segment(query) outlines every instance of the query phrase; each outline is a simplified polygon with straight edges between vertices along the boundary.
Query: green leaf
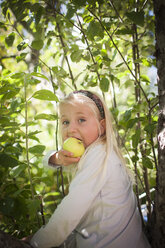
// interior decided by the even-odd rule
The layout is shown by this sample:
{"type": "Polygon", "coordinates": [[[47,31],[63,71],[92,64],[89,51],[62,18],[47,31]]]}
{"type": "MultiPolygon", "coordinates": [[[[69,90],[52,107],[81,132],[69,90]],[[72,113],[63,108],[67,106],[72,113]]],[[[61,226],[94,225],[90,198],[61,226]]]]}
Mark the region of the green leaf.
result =
{"type": "Polygon", "coordinates": [[[45,79],[48,81],[50,80],[44,75],[40,73],[34,72],[33,72],[29,75],[33,76],[45,79]]]}
{"type": "Polygon", "coordinates": [[[74,62],[79,62],[81,60],[82,54],[82,50],[76,50],[78,51],[73,51],[71,55],[71,60],[74,62]]]}
{"type": "Polygon", "coordinates": [[[28,199],[27,198],[26,203],[28,209],[29,215],[34,217],[40,208],[41,201],[37,199],[34,199],[30,200],[32,199],[28,199]]]}
{"type": "Polygon", "coordinates": [[[68,74],[62,67],[58,66],[54,66],[53,68],[52,66],[52,70],[56,77],[59,76],[57,77],[62,77],[63,78],[68,77],[68,74]]]}
{"type": "Polygon", "coordinates": [[[27,41],[23,41],[17,46],[17,50],[20,51],[25,49],[28,45],[27,41]]]}
{"type": "Polygon", "coordinates": [[[42,154],[46,147],[43,145],[36,145],[34,146],[30,148],[29,147],[29,152],[33,154],[42,154]]]}
{"type": "Polygon", "coordinates": [[[71,19],[74,15],[76,12],[76,8],[74,8],[74,6],[69,4],[68,2],[68,8],[66,16],[66,18],[71,19]]]}
{"type": "Polygon", "coordinates": [[[8,90],[8,92],[3,95],[2,99],[3,101],[9,99],[10,99],[14,97],[19,93],[20,89],[18,88],[16,88],[12,90],[8,90]]]}
{"type": "Polygon", "coordinates": [[[137,124],[138,118],[134,118],[136,119],[129,119],[126,124],[127,129],[128,128],[132,128],[135,124],[136,122],[137,124]]]}
{"type": "Polygon", "coordinates": [[[57,102],[59,101],[56,95],[52,92],[48,90],[40,90],[36,92],[35,92],[32,97],[37,99],[44,100],[53,101],[57,101],[57,102]]]}
{"type": "Polygon", "coordinates": [[[157,122],[153,122],[153,123],[146,125],[144,129],[148,134],[152,134],[156,128],[156,126],[157,122]]]}
{"type": "Polygon", "coordinates": [[[146,84],[150,84],[150,78],[146,75],[141,75],[141,77],[140,77],[142,81],[148,83],[146,84]]]}
{"type": "Polygon", "coordinates": [[[14,85],[10,85],[9,84],[2,86],[0,89],[0,95],[6,94],[7,92],[12,91],[16,88],[15,87],[14,85]]]}
{"type": "Polygon", "coordinates": [[[131,157],[131,159],[134,163],[138,161],[139,159],[139,157],[134,155],[134,156],[131,157]]]}
{"type": "MultiPolygon", "coordinates": [[[[21,152],[19,148],[17,147],[12,146],[8,146],[5,150],[6,153],[15,154],[20,154],[21,152]]],[[[9,140],[9,137],[8,138],[9,140]]]]}
{"type": "Polygon", "coordinates": [[[41,133],[42,132],[37,130],[29,133],[28,132],[28,137],[41,133]]]}
{"type": "Polygon", "coordinates": [[[39,114],[33,118],[35,118],[35,120],[42,119],[48,120],[51,121],[57,120],[58,116],[56,115],[42,113],[40,114],[39,114]]]}
{"type": "Polygon", "coordinates": [[[144,11],[137,12],[133,11],[131,12],[126,13],[126,16],[134,23],[138,25],[143,27],[144,25],[144,11]]]}
{"type": "Polygon", "coordinates": [[[104,36],[104,32],[99,22],[91,21],[87,29],[87,35],[90,40],[93,40],[95,36],[99,36],[101,38],[105,37],[104,36]]]}
{"type": "Polygon", "coordinates": [[[23,72],[19,72],[21,73],[16,73],[11,76],[12,79],[22,79],[24,77],[25,73],[23,72]]]}
{"type": "Polygon", "coordinates": [[[28,53],[21,53],[20,56],[16,56],[17,63],[18,62],[19,62],[25,59],[25,58],[27,54],[28,53]]]}
{"type": "Polygon", "coordinates": [[[142,163],[144,167],[146,167],[150,169],[153,169],[153,165],[151,160],[147,157],[143,157],[142,159],[142,163]]]}
{"type": "Polygon", "coordinates": [[[133,30],[124,28],[122,29],[116,30],[118,31],[114,34],[120,35],[132,34],[131,35],[133,34],[133,30]]]}
{"type": "Polygon", "coordinates": [[[141,131],[140,129],[137,129],[136,132],[132,137],[132,144],[133,148],[137,148],[138,144],[139,144],[141,131]]]}
{"type": "Polygon", "coordinates": [[[131,115],[132,111],[130,110],[126,110],[124,114],[124,121],[127,122],[131,117],[131,115]]]}
{"type": "Polygon", "coordinates": [[[31,44],[32,48],[36,49],[37,50],[43,49],[42,48],[44,44],[43,40],[39,39],[37,40],[33,40],[31,44]]]}
{"type": "Polygon", "coordinates": [[[15,33],[13,32],[9,34],[10,35],[6,37],[5,40],[6,44],[10,47],[12,46],[15,38],[15,33]]]}
{"type": "Polygon", "coordinates": [[[86,5],[86,1],[82,0],[72,0],[72,4],[73,4],[78,7],[82,7],[82,6],[86,5]]]}
{"type": "Polygon", "coordinates": [[[25,165],[21,164],[22,165],[19,165],[11,169],[9,174],[11,174],[9,175],[15,178],[17,178],[20,174],[25,168],[25,165]]]}
{"type": "Polygon", "coordinates": [[[39,4],[38,3],[38,8],[36,12],[35,18],[35,22],[37,26],[38,25],[41,19],[42,15],[44,11],[44,8],[39,4]]]}
{"type": "Polygon", "coordinates": [[[106,78],[102,78],[104,79],[101,79],[100,83],[100,87],[103,92],[108,92],[109,88],[109,80],[106,78]]]}
{"type": "Polygon", "coordinates": [[[3,153],[1,154],[0,155],[0,165],[6,167],[12,167],[18,165],[18,161],[14,158],[13,157],[8,155],[4,153],[3,153]]]}
{"type": "Polygon", "coordinates": [[[30,78],[28,79],[27,80],[27,84],[33,85],[37,85],[37,84],[41,83],[41,81],[35,78],[30,78]]]}

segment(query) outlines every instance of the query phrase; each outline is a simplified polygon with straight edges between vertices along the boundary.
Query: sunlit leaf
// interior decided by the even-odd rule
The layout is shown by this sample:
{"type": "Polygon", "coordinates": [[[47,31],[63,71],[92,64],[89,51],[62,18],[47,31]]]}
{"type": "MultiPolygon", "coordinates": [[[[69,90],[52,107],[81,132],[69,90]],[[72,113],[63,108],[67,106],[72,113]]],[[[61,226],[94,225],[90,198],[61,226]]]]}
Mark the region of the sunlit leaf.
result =
{"type": "Polygon", "coordinates": [[[56,95],[52,92],[48,90],[40,90],[36,92],[35,92],[32,97],[38,99],[42,100],[55,101],[59,101],[56,95]]]}
{"type": "Polygon", "coordinates": [[[149,84],[150,82],[150,78],[146,75],[141,75],[141,77],[140,77],[142,81],[143,81],[149,84]]]}
{"type": "Polygon", "coordinates": [[[48,81],[50,80],[44,75],[40,73],[34,72],[33,72],[29,75],[33,76],[45,79],[48,81]]]}
{"type": "Polygon", "coordinates": [[[108,92],[109,88],[109,80],[106,78],[102,78],[104,79],[101,79],[100,83],[100,87],[103,92],[108,92]]]}
{"type": "Polygon", "coordinates": [[[42,48],[44,44],[43,40],[36,40],[32,41],[32,45],[31,43],[32,48],[36,49],[37,50],[43,49],[42,48]]]}
{"type": "Polygon", "coordinates": [[[17,178],[24,169],[25,171],[25,165],[21,164],[22,165],[19,165],[15,167],[13,167],[10,171],[10,175],[13,177],[17,178]]]}
{"type": "Polygon", "coordinates": [[[83,51],[81,50],[76,50],[78,51],[73,51],[71,54],[71,60],[74,62],[79,62],[81,60],[82,54],[83,51]]]}
{"type": "Polygon", "coordinates": [[[22,53],[18,56],[16,56],[17,63],[18,62],[19,62],[25,59],[25,58],[27,54],[28,53],[22,53]]]}
{"type": "Polygon", "coordinates": [[[28,133],[28,137],[41,133],[41,131],[35,130],[37,131],[30,132],[28,133]]]}
{"type": "Polygon", "coordinates": [[[87,29],[87,35],[90,40],[93,40],[95,36],[99,36],[101,38],[105,37],[104,36],[104,31],[101,26],[99,22],[91,21],[87,29]]]}
{"type": "Polygon", "coordinates": [[[25,75],[25,73],[23,72],[18,72],[20,73],[16,73],[11,76],[12,79],[22,79],[25,75]]]}
{"type": "Polygon", "coordinates": [[[68,74],[62,67],[58,66],[54,66],[53,68],[52,66],[52,70],[57,78],[58,75],[59,77],[63,77],[63,78],[68,76],[68,74]]]}
{"type": "Polygon", "coordinates": [[[22,41],[17,47],[17,50],[20,51],[25,49],[28,45],[27,40],[26,41],[22,41]]]}
{"type": "Polygon", "coordinates": [[[42,154],[46,147],[43,145],[36,145],[34,146],[29,148],[29,152],[33,154],[42,154]]]}
{"type": "Polygon", "coordinates": [[[27,80],[27,83],[30,85],[36,85],[40,83],[41,83],[41,81],[35,78],[31,78],[27,80]]]}
{"type": "Polygon", "coordinates": [[[2,99],[3,101],[9,99],[13,98],[15,96],[19,93],[20,89],[18,88],[16,88],[12,90],[8,90],[3,96],[2,99]]]}

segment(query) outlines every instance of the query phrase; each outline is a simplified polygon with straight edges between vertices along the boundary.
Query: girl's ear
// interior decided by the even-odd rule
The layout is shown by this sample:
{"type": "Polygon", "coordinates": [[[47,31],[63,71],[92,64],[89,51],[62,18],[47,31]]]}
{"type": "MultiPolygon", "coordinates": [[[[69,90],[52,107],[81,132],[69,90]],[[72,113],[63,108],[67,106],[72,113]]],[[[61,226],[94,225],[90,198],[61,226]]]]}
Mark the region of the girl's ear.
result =
{"type": "Polygon", "coordinates": [[[103,135],[105,133],[106,127],[105,119],[102,119],[100,122],[101,131],[101,135],[103,135]]]}

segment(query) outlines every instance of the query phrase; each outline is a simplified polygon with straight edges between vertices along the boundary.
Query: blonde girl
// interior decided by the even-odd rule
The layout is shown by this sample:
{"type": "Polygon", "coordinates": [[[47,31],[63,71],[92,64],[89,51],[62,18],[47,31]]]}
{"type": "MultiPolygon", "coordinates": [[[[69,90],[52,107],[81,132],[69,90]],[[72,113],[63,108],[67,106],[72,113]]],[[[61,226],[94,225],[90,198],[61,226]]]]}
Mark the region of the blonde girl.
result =
{"type": "Polygon", "coordinates": [[[132,179],[125,164],[114,134],[110,113],[103,99],[95,93],[83,90],[73,92],[61,101],[59,106],[60,126],[62,141],[66,140],[69,137],[73,137],[82,141],[85,147],[85,152],[81,158],[74,158],[72,153],[63,150],[55,151],[51,151],[44,157],[44,164],[55,168],[61,166],[74,169],[74,174],[69,189],[69,193],[64,198],[55,211],[46,225],[38,230],[31,239],[31,245],[34,247],[43,248],[58,247],[62,244],[66,245],[63,247],[81,248],[146,248],[150,246],[142,231],[141,221],[137,207],[136,198],[133,191],[132,184],[132,179]]]}

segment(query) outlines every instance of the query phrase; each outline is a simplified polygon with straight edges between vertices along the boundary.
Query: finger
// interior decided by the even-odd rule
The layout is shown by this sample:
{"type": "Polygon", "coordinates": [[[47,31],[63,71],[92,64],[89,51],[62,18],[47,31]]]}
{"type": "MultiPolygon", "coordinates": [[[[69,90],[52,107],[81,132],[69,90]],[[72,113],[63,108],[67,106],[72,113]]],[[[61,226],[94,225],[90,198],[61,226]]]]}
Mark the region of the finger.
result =
{"type": "Polygon", "coordinates": [[[73,157],[73,153],[70,152],[65,150],[61,150],[61,155],[68,157],[73,157]]]}

